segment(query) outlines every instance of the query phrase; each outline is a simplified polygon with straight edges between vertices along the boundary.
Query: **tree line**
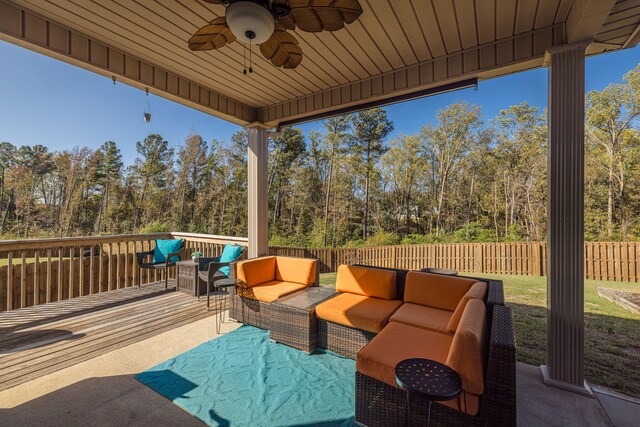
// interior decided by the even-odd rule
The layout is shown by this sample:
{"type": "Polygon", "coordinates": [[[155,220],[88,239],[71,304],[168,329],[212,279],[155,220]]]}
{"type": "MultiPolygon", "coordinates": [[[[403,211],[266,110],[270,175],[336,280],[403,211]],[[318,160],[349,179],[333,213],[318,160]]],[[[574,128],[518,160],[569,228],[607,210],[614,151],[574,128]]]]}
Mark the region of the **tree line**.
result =
{"type": "MultiPolygon", "coordinates": [[[[305,133],[296,128],[285,128],[280,136],[270,139],[268,180],[270,241],[275,245],[342,246],[439,242],[544,240],[546,235],[547,149],[546,112],[524,102],[504,109],[495,117],[485,120],[480,106],[458,101],[438,111],[434,121],[415,134],[394,136],[394,124],[382,107],[323,120],[322,130],[305,133]]],[[[228,141],[206,141],[198,134],[189,134],[175,149],[161,135],[153,134],[136,143],[137,157],[131,165],[125,165],[116,141],[107,141],[97,150],[81,147],[55,152],[42,145],[16,147],[8,142],[0,142],[0,234],[6,238],[108,234],[175,230],[239,236],[247,234],[247,135],[240,130],[228,141]]],[[[585,222],[587,240],[632,240],[640,238],[640,65],[625,74],[623,82],[586,95],[585,222]]]]}

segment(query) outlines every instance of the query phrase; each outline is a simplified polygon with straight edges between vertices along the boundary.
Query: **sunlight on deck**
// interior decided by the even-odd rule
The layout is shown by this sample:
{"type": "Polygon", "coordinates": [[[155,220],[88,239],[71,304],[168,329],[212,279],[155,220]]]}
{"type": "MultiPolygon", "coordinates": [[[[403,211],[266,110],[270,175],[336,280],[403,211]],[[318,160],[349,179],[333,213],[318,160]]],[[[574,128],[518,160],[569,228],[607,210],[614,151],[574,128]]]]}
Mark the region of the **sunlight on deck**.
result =
{"type": "Polygon", "coordinates": [[[142,289],[130,288],[6,312],[0,314],[0,391],[49,374],[171,330],[212,316],[215,312],[206,310],[206,302],[172,289],[165,291],[163,284],[143,285],[142,289]]]}

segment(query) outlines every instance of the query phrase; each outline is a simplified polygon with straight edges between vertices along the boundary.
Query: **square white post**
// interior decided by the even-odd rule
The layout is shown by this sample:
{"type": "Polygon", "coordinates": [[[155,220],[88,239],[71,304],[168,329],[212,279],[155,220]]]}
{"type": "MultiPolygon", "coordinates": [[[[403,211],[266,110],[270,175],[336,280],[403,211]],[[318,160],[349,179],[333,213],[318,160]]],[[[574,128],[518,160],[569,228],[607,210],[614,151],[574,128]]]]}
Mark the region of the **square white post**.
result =
{"type": "Polygon", "coordinates": [[[268,188],[267,184],[268,154],[267,129],[262,123],[254,123],[246,127],[248,135],[248,243],[248,257],[253,258],[268,255],[268,188]]]}
{"type": "Polygon", "coordinates": [[[584,379],[584,131],[585,109],[585,55],[589,42],[581,42],[549,49],[544,62],[549,66],[548,101],[548,211],[547,238],[548,249],[547,296],[547,364],[541,367],[545,384],[578,393],[590,395],[591,391],[584,379]]]}

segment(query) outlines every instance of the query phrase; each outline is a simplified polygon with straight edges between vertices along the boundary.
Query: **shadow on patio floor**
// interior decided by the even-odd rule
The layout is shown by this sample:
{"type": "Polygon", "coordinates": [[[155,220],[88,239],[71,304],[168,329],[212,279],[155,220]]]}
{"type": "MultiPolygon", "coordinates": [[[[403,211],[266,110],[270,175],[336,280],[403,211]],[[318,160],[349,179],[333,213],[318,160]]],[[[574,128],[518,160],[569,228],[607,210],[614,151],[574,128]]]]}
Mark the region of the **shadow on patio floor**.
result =
{"type": "MultiPolygon", "coordinates": [[[[637,362],[640,357],[640,320],[605,315],[587,312],[585,316],[585,376],[589,383],[607,387],[628,395],[640,397],[640,372],[637,368],[637,362]]],[[[546,363],[546,307],[508,303],[513,310],[517,344],[517,358],[521,362],[537,366],[546,363]]]]}
{"type": "Polygon", "coordinates": [[[201,422],[168,400],[134,379],[133,374],[86,379],[42,396],[10,409],[0,409],[0,426],[78,426],[82,425],[103,426],[149,426],[153,425],[172,426],[203,426],[201,422]]]}

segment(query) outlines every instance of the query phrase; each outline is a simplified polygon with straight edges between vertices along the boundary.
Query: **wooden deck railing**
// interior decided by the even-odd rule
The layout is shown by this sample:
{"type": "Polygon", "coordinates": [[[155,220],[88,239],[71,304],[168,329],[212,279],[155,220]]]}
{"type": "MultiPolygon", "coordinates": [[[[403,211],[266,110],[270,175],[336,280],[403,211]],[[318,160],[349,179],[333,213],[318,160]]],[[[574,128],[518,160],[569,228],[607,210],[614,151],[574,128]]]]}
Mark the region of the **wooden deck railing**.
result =
{"type": "MultiPolygon", "coordinates": [[[[319,258],[321,273],[334,272],[340,264],[364,264],[395,268],[418,269],[429,267],[447,268],[469,273],[545,276],[547,269],[547,248],[545,242],[511,242],[507,243],[471,243],[403,245],[370,247],[353,249],[341,248],[306,248],[270,247],[270,254],[319,258]]],[[[634,282],[640,282],[640,242],[587,242],[585,246],[585,278],[599,280],[634,282]]]]}
{"type": "MultiPolygon", "coordinates": [[[[180,238],[185,239],[184,257],[189,257],[193,251],[198,250],[205,256],[218,256],[224,243],[235,243],[247,246],[247,238],[173,232],[131,235],[120,235],[72,238],[17,240],[8,240],[0,241],[0,311],[15,309],[138,285],[136,272],[137,264],[135,253],[152,249],[154,240],[159,239],[180,238]]],[[[160,280],[161,272],[142,269],[139,284],[145,284],[160,280]]],[[[175,271],[171,269],[168,276],[174,277],[175,271]]]]}
{"type": "MultiPolygon", "coordinates": [[[[51,239],[0,241],[0,311],[8,310],[128,287],[137,285],[135,252],[150,250],[155,239],[185,238],[184,256],[189,257],[192,252],[198,250],[205,256],[218,256],[225,243],[248,244],[248,238],[174,232],[163,233],[51,239]]],[[[270,254],[318,258],[321,273],[335,272],[339,265],[356,263],[410,269],[429,267],[449,268],[468,273],[505,274],[546,276],[546,243],[513,242],[509,243],[477,243],[402,245],[359,248],[314,248],[270,247],[270,254]]],[[[585,244],[585,277],[589,279],[634,282],[640,282],[640,242],[590,242],[585,244]]],[[[140,283],[145,284],[160,280],[160,272],[142,269],[140,283]]],[[[174,277],[173,268],[169,274],[174,277]]]]}

